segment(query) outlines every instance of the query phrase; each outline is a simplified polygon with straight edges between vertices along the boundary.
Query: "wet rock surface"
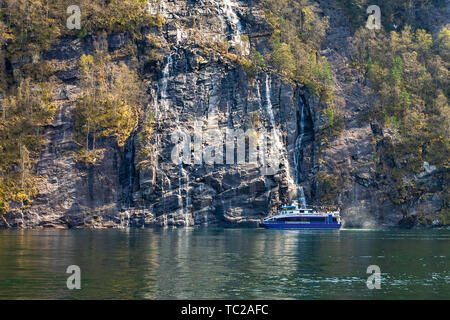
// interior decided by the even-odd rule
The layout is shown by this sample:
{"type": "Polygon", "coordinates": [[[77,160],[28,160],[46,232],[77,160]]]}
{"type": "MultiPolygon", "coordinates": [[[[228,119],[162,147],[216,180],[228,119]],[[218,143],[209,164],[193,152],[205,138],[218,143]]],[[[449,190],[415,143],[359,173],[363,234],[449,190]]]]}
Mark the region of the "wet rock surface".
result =
{"type": "MultiPolygon", "coordinates": [[[[74,154],[79,148],[73,139],[74,110],[80,90],[77,62],[81,55],[92,53],[98,39],[94,35],[82,39],[66,38],[52,46],[43,57],[57,66],[56,76],[63,82],[56,95],[59,108],[52,124],[45,129],[45,143],[37,167],[39,194],[32,205],[25,210],[14,209],[0,220],[1,227],[32,228],[98,228],[172,226],[239,226],[252,227],[281,205],[297,197],[299,185],[303,187],[308,203],[316,203],[322,192],[314,176],[320,169],[341,176],[340,188],[336,199],[342,209],[342,215],[348,227],[372,227],[397,225],[414,226],[419,223],[415,215],[419,209],[431,213],[441,208],[443,200],[430,194],[408,209],[409,217],[402,213],[404,209],[389,201],[375,173],[373,136],[383,136],[383,130],[377,124],[361,123],[356,115],[369,106],[369,97],[365,95],[361,80],[349,75],[349,25],[343,13],[330,1],[319,1],[325,15],[330,17],[330,28],[322,54],[328,58],[335,77],[337,102],[345,116],[345,128],[342,134],[324,147],[317,138],[326,121],[317,108],[323,103],[301,84],[293,84],[272,73],[261,73],[249,80],[242,67],[215,53],[206,53],[196,40],[201,37],[211,41],[228,41],[231,45],[230,51],[246,56],[248,43],[241,38],[246,33],[252,46],[262,53],[270,51],[269,40],[272,30],[255,1],[160,1],[159,11],[167,22],[157,33],[167,54],[161,61],[146,61],[146,55],[152,45],[144,40],[136,44],[137,56],[127,56],[122,59],[128,63],[137,59],[141,77],[146,85],[146,99],[145,112],[155,118],[155,129],[149,141],[152,151],[145,168],[138,167],[135,154],[139,151],[138,130],[132,134],[124,147],[119,147],[112,139],[104,138],[97,143],[106,150],[93,164],[85,165],[74,161],[74,154]],[[210,130],[242,129],[265,130],[272,133],[272,143],[280,141],[279,164],[274,174],[266,174],[261,163],[219,164],[175,164],[172,157],[175,144],[172,139],[173,132],[186,132],[192,140],[200,124],[204,135],[210,130]],[[253,121],[256,114],[259,121],[253,121]]],[[[108,51],[113,52],[128,45],[130,38],[127,34],[112,34],[106,38],[108,51]]],[[[429,163],[416,178],[426,184],[437,183],[429,163]]],[[[204,151],[211,143],[205,135],[201,145],[204,151]]],[[[249,156],[249,148],[246,144],[246,161],[249,156]]]]}

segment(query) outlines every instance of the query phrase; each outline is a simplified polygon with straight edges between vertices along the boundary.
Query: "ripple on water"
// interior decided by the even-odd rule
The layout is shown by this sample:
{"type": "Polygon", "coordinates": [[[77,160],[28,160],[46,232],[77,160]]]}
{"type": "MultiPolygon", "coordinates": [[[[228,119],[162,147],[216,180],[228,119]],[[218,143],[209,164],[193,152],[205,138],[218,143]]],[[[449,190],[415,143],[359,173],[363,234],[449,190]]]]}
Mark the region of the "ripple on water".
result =
{"type": "Polygon", "coordinates": [[[400,298],[423,299],[450,298],[449,282],[450,278],[448,250],[450,231],[342,230],[335,232],[311,231],[307,232],[245,229],[203,229],[158,230],[98,231],[81,230],[0,232],[0,299],[38,298],[53,299],[66,298],[89,299],[182,299],[225,299],[229,298],[246,299],[363,299],[372,298],[393,299],[400,298]],[[68,291],[65,286],[67,265],[78,264],[82,269],[82,290],[78,292],[68,291]],[[372,264],[379,265],[381,270],[381,290],[367,290],[367,267],[372,264]]]}

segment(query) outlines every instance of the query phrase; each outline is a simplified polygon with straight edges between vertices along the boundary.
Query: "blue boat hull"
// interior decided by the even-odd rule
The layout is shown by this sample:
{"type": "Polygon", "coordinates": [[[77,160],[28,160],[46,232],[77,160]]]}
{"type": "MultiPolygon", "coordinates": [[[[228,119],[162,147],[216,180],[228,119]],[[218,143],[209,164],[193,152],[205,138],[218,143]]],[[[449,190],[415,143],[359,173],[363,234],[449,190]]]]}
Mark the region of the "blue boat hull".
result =
{"type": "Polygon", "coordinates": [[[264,222],[266,223],[261,223],[260,226],[265,228],[282,229],[325,229],[329,230],[330,229],[334,230],[339,229],[341,228],[342,224],[334,223],[329,224],[325,223],[321,224],[321,223],[310,224],[294,223],[284,223],[264,222]]]}

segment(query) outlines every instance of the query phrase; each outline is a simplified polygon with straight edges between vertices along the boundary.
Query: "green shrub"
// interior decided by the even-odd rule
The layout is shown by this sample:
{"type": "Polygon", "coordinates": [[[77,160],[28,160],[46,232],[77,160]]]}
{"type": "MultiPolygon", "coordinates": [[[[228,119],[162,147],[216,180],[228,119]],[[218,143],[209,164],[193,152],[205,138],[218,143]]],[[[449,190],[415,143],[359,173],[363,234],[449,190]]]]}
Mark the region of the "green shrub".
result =
{"type": "Polygon", "coordinates": [[[111,62],[110,58],[107,54],[100,52],[94,56],[88,55],[83,55],[80,59],[79,64],[82,75],[82,94],[78,101],[77,107],[75,111],[75,123],[74,128],[77,140],[80,145],[84,147],[84,152],[94,150],[96,150],[96,139],[100,137],[114,136],[119,146],[123,146],[133,130],[137,127],[137,121],[140,90],[137,75],[124,64],[117,65],[111,62]]]}

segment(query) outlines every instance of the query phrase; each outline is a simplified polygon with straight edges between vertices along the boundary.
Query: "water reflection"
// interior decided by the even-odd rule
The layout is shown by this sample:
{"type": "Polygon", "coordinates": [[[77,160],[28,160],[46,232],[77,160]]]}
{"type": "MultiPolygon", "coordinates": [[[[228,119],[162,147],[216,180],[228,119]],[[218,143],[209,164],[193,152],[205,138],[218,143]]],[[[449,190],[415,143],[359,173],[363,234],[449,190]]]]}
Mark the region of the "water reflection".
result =
{"type": "Polygon", "coordinates": [[[450,231],[359,231],[348,230],[332,231],[303,231],[285,230],[192,228],[188,229],[108,230],[103,231],[73,230],[0,231],[0,299],[185,299],[293,299],[406,298],[423,299],[450,298],[449,246],[450,231]],[[74,264],[80,266],[82,274],[82,290],[66,290],[66,267],[74,264]],[[368,290],[366,268],[372,264],[380,265],[382,273],[382,290],[368,290]]]}

